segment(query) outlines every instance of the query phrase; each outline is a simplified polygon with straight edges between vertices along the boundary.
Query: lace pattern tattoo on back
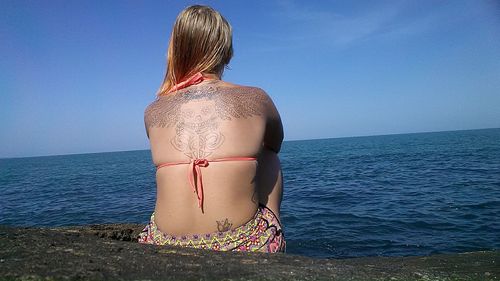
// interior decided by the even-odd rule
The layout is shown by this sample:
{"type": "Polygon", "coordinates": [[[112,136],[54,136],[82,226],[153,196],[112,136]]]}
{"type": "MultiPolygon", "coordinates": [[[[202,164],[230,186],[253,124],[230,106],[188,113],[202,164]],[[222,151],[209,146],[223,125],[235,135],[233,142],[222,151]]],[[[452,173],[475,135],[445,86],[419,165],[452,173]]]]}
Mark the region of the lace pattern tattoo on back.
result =
{"type": "Polygon", "coordinates": [[[171,144],[178,150],[185,153],[190,158],[194,159],[205,158],[210,155],[212,151],[219,147],[224,142],[224,136],[218,129],[217,117],[213,109],[213,105],[203,103],[199,105],[199,101],[194,101],[192,102],[181,106],[179,119],[175,127],[176,132],[175,137],[171,140],[171,144]]]}
{"type": "Polygon", "coordinates": [[[173,94],[159,97],[145,109],[145,127],[175,127],[175,136],[169,141],[175,149],[182,152],[191,159],[199,159],[208,157],[212,152],[223,144],[225,139],[219,128],[220,121],[235,118],[245,118],[262,114],[264,109],[269,105],[269,100],[266,94],[259,88],[247,87],[230,88],[218,87],[209,82],[203,85],[188,88],[173,94]]]}

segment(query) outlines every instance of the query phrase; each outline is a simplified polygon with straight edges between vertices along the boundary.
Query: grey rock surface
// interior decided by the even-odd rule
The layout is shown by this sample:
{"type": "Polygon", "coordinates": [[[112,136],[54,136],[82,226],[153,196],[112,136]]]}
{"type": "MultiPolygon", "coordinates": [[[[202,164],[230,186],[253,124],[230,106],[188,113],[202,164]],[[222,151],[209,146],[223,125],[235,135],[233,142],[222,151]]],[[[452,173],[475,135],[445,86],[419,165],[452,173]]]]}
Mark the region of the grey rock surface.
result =
{"type": "Polygon", "coordinates": [[[477,252],[419,257],[376,257],[345,259],[319,259],[287,254],[271,254],[218,252],[162,246],[137,244],[137,236],[144,226],[131,224],[100,225],[50,228],[19,228],[0,226],[0,280],[496,280],[500,279],[500,251],[477,252]]]}

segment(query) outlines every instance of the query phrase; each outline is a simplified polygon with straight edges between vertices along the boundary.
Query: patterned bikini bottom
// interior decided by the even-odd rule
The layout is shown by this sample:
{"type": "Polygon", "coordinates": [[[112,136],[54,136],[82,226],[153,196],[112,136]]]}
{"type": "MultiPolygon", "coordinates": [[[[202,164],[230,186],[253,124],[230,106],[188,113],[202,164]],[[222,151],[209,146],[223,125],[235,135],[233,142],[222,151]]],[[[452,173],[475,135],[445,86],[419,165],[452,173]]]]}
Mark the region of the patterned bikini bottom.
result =
{"type": "Polygon", "coordinates": [[[232,230],[196,235],[184,235],[174,236],[161,232],[156,225],[154,218],[155,213],[153,212],[149,222],[139,235],[138,242],[144,244],[167,245],[179,246],[220,251],[245,251],[275,253],[276,252],[285,252],[286,248],[286,244],[282,227],[276,216],[270,209],[263,205],[259,205],[257,212],[251,220],[244,224],[232,230]]]}

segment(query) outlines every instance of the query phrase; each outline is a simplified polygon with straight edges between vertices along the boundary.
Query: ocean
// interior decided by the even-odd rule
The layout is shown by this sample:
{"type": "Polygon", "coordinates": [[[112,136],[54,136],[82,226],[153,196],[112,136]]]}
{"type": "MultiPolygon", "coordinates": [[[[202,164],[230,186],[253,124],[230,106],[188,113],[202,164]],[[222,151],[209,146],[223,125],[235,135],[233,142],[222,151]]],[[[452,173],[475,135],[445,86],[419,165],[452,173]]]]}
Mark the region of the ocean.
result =
{"type": "MultiPolygon", "coordinates": [[[[326,258],[342,258],[366,256],[409,256],[500,249],[500,129],[475,130],[341,138],[284,142],[280,155],[284,178],[284,193],[281,213],[287,242],[287,253],[326,258]]],[[[155,204],[155,171],[149,150],[0,159],[0,224],[14,226],[63,226],[114,223],[147,223],[155,204]]]]}

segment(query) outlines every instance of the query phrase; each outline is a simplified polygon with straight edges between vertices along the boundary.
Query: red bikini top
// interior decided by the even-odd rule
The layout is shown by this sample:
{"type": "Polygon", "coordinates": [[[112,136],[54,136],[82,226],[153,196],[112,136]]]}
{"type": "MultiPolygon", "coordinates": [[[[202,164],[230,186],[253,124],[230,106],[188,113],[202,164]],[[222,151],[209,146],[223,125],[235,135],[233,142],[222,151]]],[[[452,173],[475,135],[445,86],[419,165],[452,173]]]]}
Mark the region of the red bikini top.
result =
{"type": "MultiPolygon", "coordinates": [[[[225,158],[219,158],[210,160],[206,159],[192,159],[188,162],[170,162],[158,164],[156,167],[157,170],[161,168],[176,165],[189,164],[188,175],[188,180],[192,188],[194,193],[196,193],[198,201],[198,206],[204,213],[203,206],[203,184],[201,171],[200,167],[205,167],[209,166],[209,162],[237,161],[252,161],[258,159],[254,157],[227,157],[225,158]]],[[[204,77],[200,72],[196,73],[196,74],[177,84],[173,87],[166,93],[168,93],[185,88],[191,85],[198,84],[205,80],[207,80],[210,78],[204,77]]]]}
{"type": "Polygon", "coordinates": [[[203,76],[204,75],[200,72],[197,72],[197,73],[176,84],[170,89],[167,92],[167,94],[184,88],[188,87],[192,85],[198,84],[204,81],[205,80],[211,80],[213,79],[203,76]]]}
{"type": "Polygon", "coordinates": [[[237,161],[252,161],[258,159],[254,157],[228,157],[226,158],[221,158],[209,160],[207,159],[193,159],[189,162],[171,162],[159,164],[156,168],[157,170],[163,167],[185,164],[189,164],[188,173],[188,180],[193,190],[193,192],[197,194],[198,202],[198,207],[201,208],[201,211],[204,212],[203,207],[203,186],[202,175],[200,167],[205,167],[209,166],[209,162],[237,161]]]}

